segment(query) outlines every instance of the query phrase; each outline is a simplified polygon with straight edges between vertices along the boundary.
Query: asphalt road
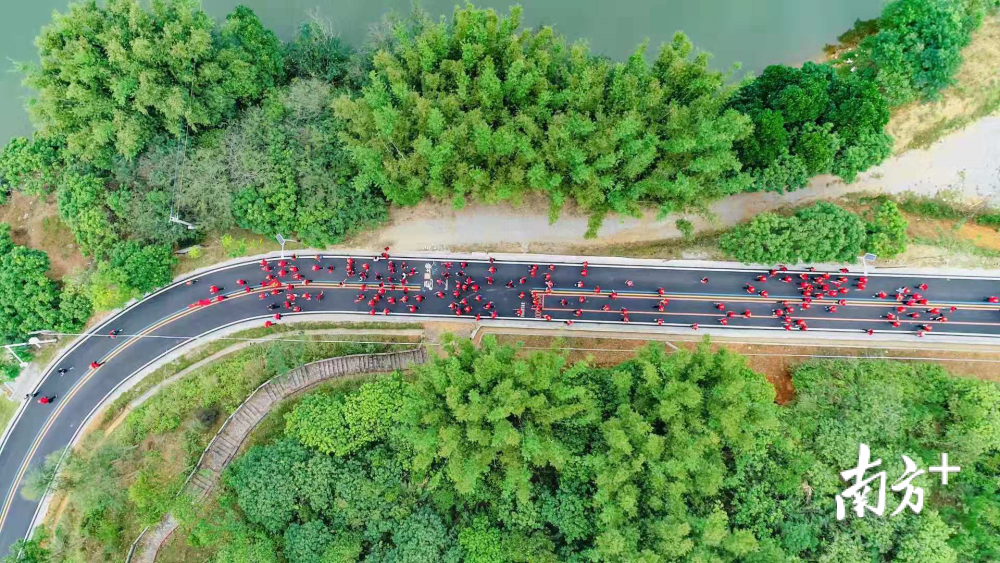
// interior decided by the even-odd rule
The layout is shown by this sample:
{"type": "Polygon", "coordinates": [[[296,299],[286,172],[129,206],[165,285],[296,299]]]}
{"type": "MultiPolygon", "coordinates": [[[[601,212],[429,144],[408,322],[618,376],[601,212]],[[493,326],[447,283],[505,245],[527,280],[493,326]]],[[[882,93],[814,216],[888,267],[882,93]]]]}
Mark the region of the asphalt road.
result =
{"type": "Polygon", "coordinates": [[[721,327],[724,320],[727,329],[807,330],[829,334],[833,331],[914,333],[931,329],[923,336],[929,340],[939,335],[1000,336],[1000,304],[988,303],[989,296],[1000,295],[1000,278],[910,276],[897,274],[871,274],[859,290],[860,273],[781,271],[647,267],[589,264],[584,278],[582,262],[538,264],[533,276],[530,262],[471,261],[394,257],[376,261],[371,257],[355,257],[354,275],[348,275],[347,257],[323,255],[319,260],[310,255],[287,261],[283,277],[278,258],[267,262],[281,289],[260,286],[267,275],[258,260],[232,265],[199,275],[197,283],[178,282],[152,295],[102,325],[66,353],[54,367],[72,368],[64,377],[53,371],[44,375],[38,396],[56,396],[53,405],[27,404],[0,449],[0,552],[26,535],[40,505],[19,495],[25,473],[41,464],[46,456],[68,445],[89,414],[132,373],[174,349],[224,326],[248,320],[279,322],[273,314],[356,313],[363,320],[387,314],[411,318],[444,317],[480,318],[486,324],[493,318],[585,326],[591,323],[622,323],[684,327],[721,327]],[[802,283],[811,283],[811,303],[805,308],[802,283]],[[301,307],[298,313],[284,305],[289,294],[297,295],[289,305],[301,307]],[[787,323],[773,311],[787,309],[790,313],[787,323]],[[899,316],[899,328],[885,318],[888,313],[899,316]],[[378,302],[371,304],[382,282],[386,285],[378,302]],[[816,296],[824,283],[833,295],[816,296]],[[212,285],[219,287],[222,302],[209,291],[212,285]],[[107,332],[120,328],[121,334],[112,340],[107,332]],[[401,274],[413,272],[402,287],[401,274]],[[103,364],[98,370],[89,367],[94,360],[103,364]],[[294,279],[293,265],[303,279],[294,279]],[[251,291],[236,282],[245,279],[251,291]]]}

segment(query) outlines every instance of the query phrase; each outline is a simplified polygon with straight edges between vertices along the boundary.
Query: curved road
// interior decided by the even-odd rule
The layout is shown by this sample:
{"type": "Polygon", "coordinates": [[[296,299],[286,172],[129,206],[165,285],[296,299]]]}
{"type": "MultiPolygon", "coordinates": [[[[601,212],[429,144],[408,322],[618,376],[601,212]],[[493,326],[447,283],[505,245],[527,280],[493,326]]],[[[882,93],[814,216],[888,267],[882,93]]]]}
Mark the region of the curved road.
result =
{"type": "Polygon", "coordinates": [[[393,257],[376,261],[371,257],[355,257],[353,274],[348,274],[348,257],[340,255],[300,256],[281,267],[279,258],[267,259],[268,273],[258,261],[246,261],[199,274],[197,283],[177,282],[143,299],[95,329],[92,335],[79,340],[53,367],[73,368],[63,377],[54,371],[46,372],[38,389],[40,396],[56,395],[54,405],[30,403],[20,411],[0,451],[0,544],[4,553],[17,539],[26,536],[40,505],[19,495],[25,473],[43,462],[45,456],[68,445],[93,410],[133,373],[174,349],[224,327],[247,320],[280,322],[273,314],[352,313],[366,319],[371,313],[413,317],[455,317],[457,307],[463,318],[501,319],[573,324],[622,323],[691,327],[695,325],[741,329],[898,332],[911,333],[931,327],[926,336],[1000,336],[1000,305],[988,302],[989,297],[1000,293],[1000,278],[914,276],[902,274],[872,274],[864,281],[858,273],[784,271],[609,265],[594,260],[586,269],[578,261],[539,264],[533,275],[531,262],[471,260],[393,257]],[[289,305],[300,307],[298,313],[284,306],[290,294],[297,296],[289,305]],[[890,313],[900,318],[896,328],[884,317],[890,313]],[[214,285],[220,288],[221,302],[208,291],[214,285]],[[274,288],[275,283],[294,284],[292,290],[274,288]],[[378,302],[372,304],[381,283],[386,284],[378,302]],[[112,340],[107,332],[120,328],[122,334],[112,340]],[[245,279],[249,292],[236,281],[245,279]],[[403,289],[401,274],[409,274],[403,289]],[[91,370],[93,360],[103,365],[91,370]]]}

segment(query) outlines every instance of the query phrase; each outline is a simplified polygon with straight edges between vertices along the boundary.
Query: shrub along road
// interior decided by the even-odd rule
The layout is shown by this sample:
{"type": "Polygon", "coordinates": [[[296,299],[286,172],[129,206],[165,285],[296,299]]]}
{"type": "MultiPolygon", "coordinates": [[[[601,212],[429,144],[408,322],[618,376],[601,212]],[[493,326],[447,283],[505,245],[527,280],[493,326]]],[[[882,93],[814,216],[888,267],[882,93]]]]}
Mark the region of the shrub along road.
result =
{"type": "Polygon", "coordinates": [[[733,329],[894,332],[907,339],[923,329],[927,337],[1000,336],[1000,305],[988,301],[1000,291],[1000,278],[918,276],[902,274],[872,274],[865,278],[858,273],[647,266],[570,262],[540,263],[449,258],[355,257],[351,266],[346,256],[308,256],[284,260],[250,261],[229,265],[198,275],[196,283],[176,282],[126,309],[77,342],[45,374],[38,388],[39,396],[56,396],[53,405],[27,404],[18,415],[0,451],[0,542],[5,549],[27,533],[41,504],[18,495],[26,472],[42,463],[46,456],[70,444],[84,421],[130,375],[174,349],[229,325],[250,320],[280,323],[279,316],[340,313],[411,318],[476,318],[485,322],[519,320],[572,326],[625,323],[691,329],[696,326],[733,329]],[[60,377],[58,368],[74,368],[60,377]],[[885,317],[897,316],[898,327],[885,317]],[[121,330],[114,339],[108,333],[121,330]]]}

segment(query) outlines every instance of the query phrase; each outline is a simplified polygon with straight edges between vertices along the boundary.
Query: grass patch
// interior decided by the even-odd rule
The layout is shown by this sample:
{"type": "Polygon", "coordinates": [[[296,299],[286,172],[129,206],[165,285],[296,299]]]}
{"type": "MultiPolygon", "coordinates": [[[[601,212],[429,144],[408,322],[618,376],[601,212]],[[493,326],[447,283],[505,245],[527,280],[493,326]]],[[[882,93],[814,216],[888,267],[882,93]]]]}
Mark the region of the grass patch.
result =
{"type": "Polygon", "coordinates": [[[954,201],[945,195],[936,197],[920,196],[913,194],[906,194],[896,199],[901,211],[909,214],[932,219],[942,219],[957,220],[966,219],[974,216],[976,212],[970,208],[954,201]]]}
{"type": "Polygon", "coordinates": [[[964,254],[980,258],[995,259],[1000,258],[1000,250],[982,247],[977,245],[972,241],[942,232],[940,238],[913,237],[912,243],[918,245],[923,245],[932,246],[944,249],[956,254],[964,254]]]}
{"type": "Polygon", "coordinates": [[[589,245],[572,247],[569,253],[574,255],[591,256],[614,256],[632,258],[678,259],[690,254],[695,253],[707,258],[716,258],[720,256],[718,249],[718,240],[724,231],[706,231],[687,238],[683,237],[653,241],[622,243],[601,246],[597,245],[589,245]]]}
{"type": "Polygon", "coordinates": [[[16,402],[8,398],[5,394],[0,394],[0,434],[4,430],[14,415],[18,407],[19,403],[16,402]]]}
{"type": "Polygon", "coordinates": [[[973,108],[969,113],[950,117],[942,117],[932,125],[913,134],[911,139],[904,150],[917,149],[926,149],[946,135],[962,128],[982,118],[993,114],[1000,110],[1000,86],[996,90],[986,93],[980,103],[973,108]]]}
{"type": "MultiPolygon", "coordinates": [[[[131,389],[122,394],[106,409],[103,416],[102,425],[109,424],[118,417],[128,404],[156,385],[196,363],[238,343],[241,339],[255,339],[277,334],[297,335],[303,338],[317,339],[320,335],[306,336],[305,331],[329,329],[372,330],[394,329],[398,330],[423,328],[420,323],[361,322],[357,323],[319,322],[307,322],[287,325],[278,324],[268,329],[261,327],[238,332],[222,340],[215,340],[157,369],[145,377],[131,389]]],[[[371,340],[372,336],[366,336],[365,340],[371,340]]],[[[344,339],[351,338],[345,335],[344,339]]]]}
{"type": "MultiPolygon", "coordinates": [[[[265,237],[247,230],[236,229],[225,232],[211,232],[206,234],[204,241],[200,244],[197,252],[180,255],[178,263],[175,269],[175,274],[182,274],[242,256],[251,256],[280,250],[280,245],[272,238],[265,237]]],[[[293,252],[299,247],[298,243],[290,243],[286,245],[286,252],[293,252]]]]}

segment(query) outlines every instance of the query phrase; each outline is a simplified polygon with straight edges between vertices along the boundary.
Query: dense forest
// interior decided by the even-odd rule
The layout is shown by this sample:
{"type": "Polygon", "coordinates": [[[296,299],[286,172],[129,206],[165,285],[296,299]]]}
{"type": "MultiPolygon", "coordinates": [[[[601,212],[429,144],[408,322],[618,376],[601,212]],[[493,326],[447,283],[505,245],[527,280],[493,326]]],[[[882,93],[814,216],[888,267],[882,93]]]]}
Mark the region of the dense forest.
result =
{"type": "MultiPolygon", "coordinates": [[[[591,53],[584,42],[570,43],[552,27],[522,29],[520,6],[505,15],[467,5],[438,20],[417,9],[407,16],[386,15],[361,45],[347,45],[319,21],[306,22],[291,41],[282,42],[243,5],[217,23],[193,0],[107,0],[82,0],[57,14],[36,39],[39,62],[20,65],[27,85],[37,92],[27,105],[36,130],[31,138],[13,138],[0,153],[0,203],[13,191],[54,200],[79,249],[95,265],[65,283],[41,289],[54,295],[32,306],[47,328],[78,326],[87,309],[110,310],[170,280],[173,249],[237,227],[268,236],[281,233],[315,246],[329,245],[387,220],[389,204],[412,205],[423,200],[517,202],[532,193],[547,197],[553,221],[568,201],[591,214],[591,236],[606,213],[635,214],[653,204],[665,212],[698,209],[713,200],[745,190],[795,190],[816,174],[833,173],[847,180],[887,157],[892,141],[884,131],[892,107],[917,100],[934,100],[953,78],[972,32],[1000,0],[896,0],[887,4],[882,17],[854,30],[853,50],[827,63],[769,67],[736,85],[681,33],[653,52],[644,43],[624,62],[591,53]],[[194,231],[174,219],[198,225],[194,231]]],[[[18,341],[38,323],[17,303],[0,339],[18,341]]],[[[854,251],[899,244],[870,237],[832,242],[829,260],[854,251]]],[[[809,256],[789,246],[755,256],[809,256]]],[[[868,220],[867,230],[891,232],[894,225],[868,220]]]]}
{"type": "Polygon", "coordinates": [[[1000,557],[1000,417],[1000,388],[992,383],[956,378],[930,364],[862,360],[810,361],[793,370],[796,398],[785,406],[776,405],[774,387],[737,354],[701,345],[696,351],[667,353],[661,345],[649,345],[632,360],[607,369],[569,361],[558,351],[524,354],[486,338],[478,350],[466,341],[449,345],[448,356],[416,369],[411,377],[392,376],[370,382],[351,392],[313,392],[285,415],[284,433],[271,442],[251,448],[228,468],[218,510],[187,518],[182,527],[190,543],[213,553],[216,562],[551,561],[798,561],[985,561],[1000,557]],[[888,490],[886,514],[836,520],[835,498],[846,486],[838,474],[857,465],[859,443],[868,444],[892,482],[903,473],[903,454],[923,468],[938,464],[941,451],[962,470],[945,485],[930,473],[912,482],[926,491],[923,512],[890,515],[902,498],[888,490]]]}

